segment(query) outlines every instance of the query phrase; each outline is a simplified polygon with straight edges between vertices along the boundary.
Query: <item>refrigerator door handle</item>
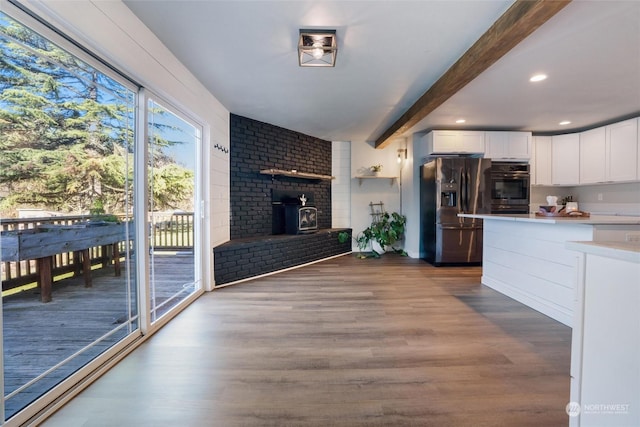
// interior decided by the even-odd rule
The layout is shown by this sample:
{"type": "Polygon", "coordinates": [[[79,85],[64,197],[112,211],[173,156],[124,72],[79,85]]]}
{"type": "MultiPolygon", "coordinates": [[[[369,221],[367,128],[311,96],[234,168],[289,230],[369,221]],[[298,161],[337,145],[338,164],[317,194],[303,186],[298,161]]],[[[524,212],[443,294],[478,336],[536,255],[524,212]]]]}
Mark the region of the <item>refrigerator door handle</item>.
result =
{"type": "Polygon", "coordinates": [[[466,212],[467,187],[466,180],[466,169],[463,169],[461,175],[462,173],[461,186],[461,208],[462,212],[466,212]]]}
{"type": "Polygon", "coordinates": [[[465,208],[466,201],[465,203],[466,197],[466,177],[465,170],[463,169],[461,170],[460,181],[460,196],[459,211],[461,212],[465,212],[466,206],[465,208]]]}
{"type": "Polygon", "coordinates": [[[468,212],[468,189],[469,191],[468,183],[469,175],[466,169],[463,169],[461,175],[461,208],[462,212],[468,212]]]}
{"type": "Polygon", "coordinates": [[[467,213],[471,211],[470,207],[471,205],[471,187],[470,189],[471,183],[471,175],[468,169],[466,171],[467,176],[465,181],[467,186],[465,193],[466,193],[466,207],[465,212],[467,213]]]}

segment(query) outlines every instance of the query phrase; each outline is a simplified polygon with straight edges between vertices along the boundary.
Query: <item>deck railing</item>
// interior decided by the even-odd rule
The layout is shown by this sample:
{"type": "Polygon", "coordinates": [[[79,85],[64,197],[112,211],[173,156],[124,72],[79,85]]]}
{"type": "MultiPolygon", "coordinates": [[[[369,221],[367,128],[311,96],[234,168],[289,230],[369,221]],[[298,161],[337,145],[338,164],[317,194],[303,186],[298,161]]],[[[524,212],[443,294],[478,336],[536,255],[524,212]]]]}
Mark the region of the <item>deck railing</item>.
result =
{"type": "MultiPolygon", "coordinates": [[[[154,212],[149,214],[150,234],[149,232],[150,246],[157,250],[193,250],[193,212],[176,212],[170,213],[154,212]]],[[[0,278],[2,282],[2,291],[8,290],[37,282],[38,274],[35,260],[13,261],[0,260],[0,278]]],[[[93,218],[89,215],[75,215],[71,216],[62,216],[7,219],[0,219],[0,230],[8,231],[34,229],[42,225],[71,225],[86,221],[93,218]]],[[[78,253],[69,252],[53,255],[53,268],[54,282],[56,276],[71,272],[78,273],[81,264],[78,253]]],[[[92,265],[102,264],[111,260],[108,246],[96,246],[88,249],[92,265]]],[[[124,255],[127,249],[124,242],[121,243],[120,253],[124,255]]]]}

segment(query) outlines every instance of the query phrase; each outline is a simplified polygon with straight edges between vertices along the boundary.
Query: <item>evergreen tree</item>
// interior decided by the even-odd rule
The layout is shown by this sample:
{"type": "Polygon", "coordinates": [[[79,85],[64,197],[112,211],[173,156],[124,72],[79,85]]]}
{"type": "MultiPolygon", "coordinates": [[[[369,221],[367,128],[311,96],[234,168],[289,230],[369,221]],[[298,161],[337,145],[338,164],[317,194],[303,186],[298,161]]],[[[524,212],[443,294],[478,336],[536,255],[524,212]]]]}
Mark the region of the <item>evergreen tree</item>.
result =
{"type": "MultiPolygon", "coordinates": [[[[135,93],[37,34],[0,13],[0,215],[11,216],[16,207],[36,207],[63,212],[82,213],[99,207],[107,212],[124,212],[126,206],[132,206],[133,164],[133,140],[135,93]]],[[[179,199],[192,194],[183,192],[192,185],[193,174],[163,154],[161,148],[178,143],[161,137],[171,126],[155,123],[158,152],[150,160],[161,168],[172,166],[165,172],[154,174],[154,206],[160,209],[174,208],[182,203],[179,199]]]]}

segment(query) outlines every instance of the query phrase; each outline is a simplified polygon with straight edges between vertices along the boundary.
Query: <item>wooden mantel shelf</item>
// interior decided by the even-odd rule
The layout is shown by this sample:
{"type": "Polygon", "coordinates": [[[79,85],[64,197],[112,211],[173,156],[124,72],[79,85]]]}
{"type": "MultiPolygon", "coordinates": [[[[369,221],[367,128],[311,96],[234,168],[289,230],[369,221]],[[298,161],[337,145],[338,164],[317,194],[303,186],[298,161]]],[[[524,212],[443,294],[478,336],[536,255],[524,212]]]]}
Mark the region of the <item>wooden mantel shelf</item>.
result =
{"type": "Polygon", "coordinates": [[[395,176],[387,176],[366,175],[362,176],[355,176],[355,178],[359,180],[359,184],[361,187],[363,180],[368,179],[386,179],[390,180],[390,185],[393,185],[397,179],[397,177],[395,176]]]}
{"type": "Polygon", "coordinates": [[[318,180],[332,180],[336,178],[334,176],[317,174],[311,173],[299,172],[295,170],[266,169],[260,171],[261,174],[276,176],[285,176],[299,178],[303,179],[318,180]]]}

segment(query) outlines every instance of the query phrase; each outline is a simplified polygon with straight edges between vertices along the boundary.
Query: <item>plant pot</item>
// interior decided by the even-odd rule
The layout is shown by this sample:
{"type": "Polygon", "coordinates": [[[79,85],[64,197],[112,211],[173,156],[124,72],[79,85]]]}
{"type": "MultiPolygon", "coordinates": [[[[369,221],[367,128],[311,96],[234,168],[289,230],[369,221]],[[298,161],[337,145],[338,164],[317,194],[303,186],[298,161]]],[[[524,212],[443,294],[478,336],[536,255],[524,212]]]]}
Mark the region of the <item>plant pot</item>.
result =
{"type": "Polygon", "coordinates": [[[384,248],[376,241],[372,241],[374,242],[371,242],[371,249],[377,253],[379,254],[383,254],[386,252],[384,248]]]}

